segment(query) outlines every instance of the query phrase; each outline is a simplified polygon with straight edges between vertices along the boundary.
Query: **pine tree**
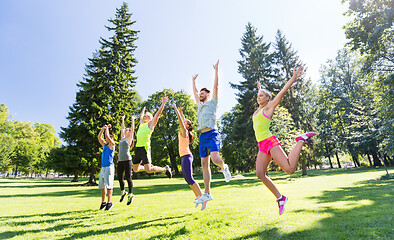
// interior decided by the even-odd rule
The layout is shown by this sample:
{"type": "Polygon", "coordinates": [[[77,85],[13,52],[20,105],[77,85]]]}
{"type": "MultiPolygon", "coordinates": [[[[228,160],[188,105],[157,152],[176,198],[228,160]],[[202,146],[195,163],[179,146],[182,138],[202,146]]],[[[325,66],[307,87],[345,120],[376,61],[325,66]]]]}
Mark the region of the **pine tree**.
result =
{"type": "Polygon", "coordinates": [[[100,40],[101,48],[93,54],[85,68],[85,77],[76,85],[80,88],[76,96],[76,101],[71,108],[67,118],[69,121],[69,126],[62,129],[60,136],[71,146],[76,146],[81,149],[81,155],[79,157],[82,162],[87,162],[85,169],[80,169],[80,173],[90,173],[89,183],[95,184],[95,175],[100,166],[101,152],[101,146],[97,139],[98,132],[103,125],[108,124],[112,125],[111,132],[117,141],[120,130],[120,120],[122,115],[131,116],[135,110],[135,99],[136,95],[134,89],[137,78],[133,76],[135,65],[137,62],[134,56],[134,52],[136,48],[135,43],[138,31],[132,30],[132,27],[135,21],[131,21],[131,15],[128,11],[128,7],[125,2],[116,12],[114,19],[108,19],[113,26],[105,26],[109,31],[113,32],[113,36],[108,40],[101,38],[100,40]]]}

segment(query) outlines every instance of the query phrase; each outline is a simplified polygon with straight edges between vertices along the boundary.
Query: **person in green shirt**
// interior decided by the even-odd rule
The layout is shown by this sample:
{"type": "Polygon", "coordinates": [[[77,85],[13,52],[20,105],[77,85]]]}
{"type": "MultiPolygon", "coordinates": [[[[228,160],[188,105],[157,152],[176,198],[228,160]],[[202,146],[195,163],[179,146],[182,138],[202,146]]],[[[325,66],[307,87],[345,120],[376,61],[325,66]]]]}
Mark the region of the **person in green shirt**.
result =
{"type": "Polygon", "coordinates": [[[145,171],[148,173],[161,172],[165,172],[169,179],[172,177],[171,169],[167,165],[164,167],[153,166],[151,163],[150,144],[150,139],[155,127],[157,124],[159,117],[163,110],[165,105],[168,100],[167,96],[162,99],[162,104],[156,113],[154,118],[150,112],[145,112],[146,108],[144,107],[141,113],[140,118],[140,125],[136,136],[137,142],[136,144],[135,155],[133,159],[133,172],[145,171]]]}

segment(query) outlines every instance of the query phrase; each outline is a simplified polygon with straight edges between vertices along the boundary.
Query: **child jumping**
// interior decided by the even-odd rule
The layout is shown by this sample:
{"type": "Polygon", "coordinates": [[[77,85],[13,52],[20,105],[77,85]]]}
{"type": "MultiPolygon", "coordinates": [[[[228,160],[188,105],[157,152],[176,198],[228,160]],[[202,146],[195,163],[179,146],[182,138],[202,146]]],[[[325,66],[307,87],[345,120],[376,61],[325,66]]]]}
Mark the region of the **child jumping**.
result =
{"type": "Polygon", "coordinates": [[[269,129],[275,108],[278,106],[287,90],[291,87],[295,80],[302,75],[303,68],[299,66],[298,70],[294,69],[292,78],[289,80],[283,88],[271,102],[271,92],[261,88],[260,82],[257,82],[257,86],[259,91],[257,97],[257,102],[259,107],[255,112],[253,116],[253,126],[257,142],[258,142],[259,150],[256,161],[256,175],[276,197],[278,203],[280,216],[284,211],[284,207],[288,199],[288,198],[281,194],[270,178],[266,174],[268,166],[272,158],[279,166],[282,170],[289,174],[293,174],[296,170],[302,148],[309,138],[317,134],[313,132],[310,132],[299,135],[295,137],[297,143],[287,156],[283,150],[280,143],[274,134],[272,134],[269,129]]]}

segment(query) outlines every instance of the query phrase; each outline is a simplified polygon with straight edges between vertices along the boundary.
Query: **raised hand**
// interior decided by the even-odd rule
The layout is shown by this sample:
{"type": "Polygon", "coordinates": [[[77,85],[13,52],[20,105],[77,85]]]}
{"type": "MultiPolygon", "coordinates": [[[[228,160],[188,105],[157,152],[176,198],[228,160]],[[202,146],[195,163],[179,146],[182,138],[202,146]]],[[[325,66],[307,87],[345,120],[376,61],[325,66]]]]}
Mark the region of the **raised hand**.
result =
{"type": "Polygon", "coordinates": [[[167,103],[168,99],[169,99],[168,96],[165,96],[162,101],[164,104],[167,103]]]}
{"type": "Polygon", "coordinates": [[[301,65],[296,71],[296,68],[293,69],[293,77],[298,78],[302,75],[303,71],[303,67],[301,65]]]}
{"type": "Polygon", "coordinates": [[[195,81],[197,79],[198,75],[197,73],[196,75],[192,76],[192,80],[195,81]]]}
{"type": "Polygon", "coordinates": [[[183,109],[183,107],[181,105],[179,108],[179,111],[182,111],[183,109]]]}
{"type": "Polygon", "coordinates": [[[261,89],[261,85],[260,81],[257,81],[257,87],[259,91],[261,89]]]}
{"type": "Polygon", "coordinates": [[[215,65],[213,65],[213,68],[216,70],[214,71],[218,71],[218,69],[219,59],[215,65]]]}

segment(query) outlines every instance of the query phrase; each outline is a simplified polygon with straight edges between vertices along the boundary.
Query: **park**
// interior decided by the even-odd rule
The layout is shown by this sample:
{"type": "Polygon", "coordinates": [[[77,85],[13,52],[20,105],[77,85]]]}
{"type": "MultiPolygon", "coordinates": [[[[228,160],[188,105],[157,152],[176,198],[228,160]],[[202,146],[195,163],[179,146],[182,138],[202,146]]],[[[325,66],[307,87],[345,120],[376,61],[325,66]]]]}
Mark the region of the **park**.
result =
{"type": "Polygon", "coordinates": [[[341,0],[320,2],[309,0],[275,2],[254,0],[247,2],[218,0],[182,2],[176,0],[144,2],[134,1],[28,1],[12,2],[7,0],[0,3],[2,19],[0,44],[4,46],[0,55],[0,78],[3,89],[0,102],[0,239],[345,239],[393,239],[394,117],[394,55],[393,6],[391,0],[341,0]]]}

